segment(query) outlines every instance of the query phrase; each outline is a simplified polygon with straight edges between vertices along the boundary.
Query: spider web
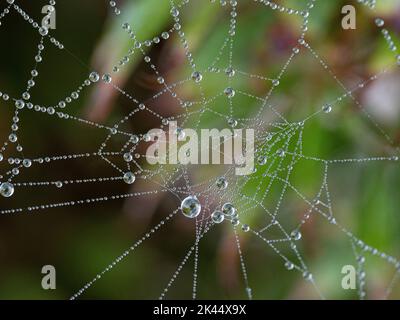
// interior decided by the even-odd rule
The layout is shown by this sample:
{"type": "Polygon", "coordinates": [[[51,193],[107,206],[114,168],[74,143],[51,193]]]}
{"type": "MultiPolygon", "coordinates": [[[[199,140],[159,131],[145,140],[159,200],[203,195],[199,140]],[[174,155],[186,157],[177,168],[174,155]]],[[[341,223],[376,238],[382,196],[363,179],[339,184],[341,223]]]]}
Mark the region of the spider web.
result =
{"type": "MultiPolygon", "coordinates": [[[[18,197],[19,190],[25,187],[33,188],[54,187],[62,191],[67,185],[100,183],[131,184],[129,177],[134,177],[133,185],[145,180],[150,187],[142,191],[95,196],[57,202],[49,201],[24,207],[2,208],[0,214],[5,215],[29,213],[63,207],[78,206],[132,198],[145,198],[149,200],[160,194],[170,194],[177,205],[170,213],[106,266],[70,298],[77,299],[144,243],[149,241],[159,230],[164,229],[181,214],[181,201],[188,196],[195,195],[202,205],[200,216],[186,222],[194,224],[194,239],[174,272],[161,290],[159,298],[164,300],[187,264],[193,262],[192,299],[197,298],[199,260],[201,256],[200,243],[214,229],[228,225],[239,257],[246,297],[253,299],[251,280],[242,244],[243,236],[259,242],[281,260],[282,266],[293,272],[297,272],[313,286],[319,297],[326,298],[301,249],[302,230],[314,219],[318,219],[339,231],[347,239],[357,265],[357,291],[360,299],[366,298],[365,263],[370,256],[375,256],[394,268],[393,277],[383,297],[389,297],[399,277],[400,263],[395,257],[366,243],[346,227],[337,217],[331,194],[330,173],[345,166],[377,162],[398,162],[398,149],[391,138],[356,97],[358,92],[394,69],[400,61],[399,53],[383,21],[377,19],[375,23],[382,36],[393,59],[393,63],[351,88],[344,84],[308,40],[309,22],[314,6],[321,2],[317,0],[290,2],[286,5],[268,1],[210,1],[209,5],[229,16],[229,23],[223,41],[218,45],[214,60],[203,66],[197,62],[185,33],[184,12],[194,2],[187,0],[180,2],[170,0],[170,11],[174,26],[152,39],[138,39],[136,29],[126,21],[121,22],[121,32],[131,39],[131,47],[107,74],[94,71],[73,91],[52,106],[32,103],[30,91],[35,85],[43,59],[43,54],[48,46],[71,53],[60,41],[51,35],[52,31],[44,28],[19,6],[18,1],[9,1],[0,15],[1,27],[5,27],[7,15],[14,10],[41,35],[33,67],[25,90],[21,96],[12,97],[6,91],[0,94],[4,102],[15,109],[9,136],[0,149],[0,159],[8,167],[0,177],[4,187],[3,194],[11,191],[13,199],[18,197]],[[235,176],[234,165],[225,165],[211,171],[191,165],[161,165],[147,166],[139,160],[145,157],[143,148],[150,140],[147,134],[132,131],[127,122],[141,113],[159,122],[159,128],[165,129],[171,121],[177,121],[180,128],[202,129],[211,118],[218,128],[254,128],[256,137],[255,150],[256,167],[253,174],[246,176],[235,176]],[[235,44],[241,3],[259,7],[263,10],[295,17],[300,33],[296,43],[277,74],[273,75],[258,74],[242,70],[243,63],[235,61],[235,44]],[[304,152],[304,138],[309,123],[318,118],[332,116],[344,101],[351,101],[391,148],[387,155],[325,159],[304,152]],[[40,156],[29,159],[24,157],[24,148],[19,139],[20,128],[18,123],[22,115],[30,112],[44,113],[52,121],[67,121],[73,125],[77,123],[105,132],[105,138],[95,151],[74,154],[40,156]],[[301,118],[289,119],[274,98],[295,60],[304,55],[311,57],[316,65],[324,69],[327,76],[338,89],[338,95],[313,108],[313,112],[301,118]],[[98,123],[75,115],[69,109],[75,101],[80,99],[83,91],[102,83],[111,86],[132,104],[132,110],[122,118],[111,124],[98,123]],[[20,183],[17,178],[32,166],[46,167],[55,162],[89,161],[100,160],[114,171],[110,176],[38,181],[34,179],[20,183]],[[146,66],[155,76],[162,89],[144,101],[114,83],[113,75],[123,70],[133,56],[141,56],[146,66]],[[176,39],[184,51],[186,68],[180,80],[171,82],[147,53],[147,48],[176,39]],[[313,166],[320,174],[318,192],[311,192],[291,180],[305,166],[313,166]],[[166,95],[183,111],[179,114],[165,117],[152,107],[166,95]],[[224,203],[232,203],[238,214],[218,224],[213,222],[212,213],[221,209],[224,203]],[[285,205],[288,198],[300,201],[304,209],[300,216],[294,217],[285,205]],[[243,88],[242,83],[249,80],[261,83],[266,88],[262,96],[250,88],[243,88]],[[251,114],[243,112],[244,105],[236,102],[239,97],[255,108],[251,114]],[[210,78],[217,79],[222,87],[212,88],[205,85],[210,78]],[[222,180],[227,186],[221,187],[217,182],[222,180]],[[201,80],[196,80],[195,73],[200,74],[201,80]]],[[[110,0],[109,5],[117,20],[123,15],[116,2],[110,0]]],[[[375,1],[358,1],[367,10],[375,10],[375,1]]],[[[49,1],[49,5],[56,6],[55,1],[49,1]]]]}

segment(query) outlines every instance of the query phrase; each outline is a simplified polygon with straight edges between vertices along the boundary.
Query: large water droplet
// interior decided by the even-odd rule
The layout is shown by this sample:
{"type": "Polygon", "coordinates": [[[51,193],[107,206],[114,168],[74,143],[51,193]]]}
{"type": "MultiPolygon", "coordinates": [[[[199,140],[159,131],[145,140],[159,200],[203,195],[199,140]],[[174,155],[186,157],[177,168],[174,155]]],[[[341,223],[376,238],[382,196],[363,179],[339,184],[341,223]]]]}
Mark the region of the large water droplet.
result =
{"type": "Polygon", "coordinates": [[[133,157],[131,153],[129,152],[125,153],[124,153],[123,157],[124,161],[129,162],[131,162],[133,159],[133,157]]]}
{"type": "Polygon", "coordinates": [[[131,172],[129,171],[125,173],[123,177],[124,182],[128,184],[133,184],[136,178],[134,174],[131,172]]]}
{"type": "Polygon", "coordinates": [[[185,216],[189,218],[196,218],[200,213],[201,209],[201,205],[198,199],[194,196],[187,196],[181,203],[181,210],[184,216],[185,216]]]}
{"type": "Polygon", "coordinates": [[[172,16],[177,17],[179,14],[179,10],[175,7],[173,7],[170,11],[170,12],[172,16]]]}
{"type": "Polygon", "coordinates": [[[214,223],[218,224],[223,222],[225,217],[224,218],[224,213],[220,211],[214,211],[211,216],[212,220],[214,223]]]}
{"type": "Polygon", "coordinates": [[[32,163],[33,162],[29,159],[24,159],[23,162],[23,166],[27,168],[31,167],[32,163]]]}
{"type": "Polygon", "coordinates": [[[225,203],[222,207],[222,212],[226,215],[224,216],[231,217],[235,216],[236,210],[234,206],[230,203],[225,203]]]}
{"type": "Polygon", "coordinates": [[[4,197],[11,197],[14,193],[14,185],[8,182],[5,182],[0,185],[0,194],[4,197]]]}
{"type": "Polygon", "coordinates": [[[15,103],[16,108],[21,109],[23,109],[25,105],[25,102],[22,100],[16,100],[15,103]]]}
{"type": "Polygon", "coordinates": [[[91,72],[89,76],[90,82],[91,80],[94,84],[94,82],[98,82],[100,78],[99,74],[96,72],[91,72]]]}

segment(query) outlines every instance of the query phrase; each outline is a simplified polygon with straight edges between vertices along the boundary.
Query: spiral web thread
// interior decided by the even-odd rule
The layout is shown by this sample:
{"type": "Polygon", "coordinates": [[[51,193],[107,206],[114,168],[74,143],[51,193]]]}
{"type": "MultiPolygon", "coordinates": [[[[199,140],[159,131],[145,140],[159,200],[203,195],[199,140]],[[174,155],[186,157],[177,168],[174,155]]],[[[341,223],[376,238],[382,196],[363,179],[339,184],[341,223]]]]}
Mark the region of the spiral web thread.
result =
{"type": "MultiPolygon", "coordinates": [[[[320,297],[325,298],[297,245],[301,237],[301,228],[312,216],[318,216],[343,233],[349,240],[357,262],[359,299],[365,298],[364,264],[367,253],[378,257],[394,267],[396,271],[386,291],[386,297],[390,296],[391,291],[399,277],[400,263],[396,258],[363,242],[335,218],[329,187],[329,171],[330,167],[369,162],[399,162],[398,149],[393,147],[391,156],[385,156],[329,160],[303,154],[303,133],[308,122],[315,117],[325,117],[344,100],[350,99],[376,128],[390,145],[394,145],[392,140],[354,96],[356,92],[395,68],[400,60],[398,51],[382,22],[375,21],[393,55],[393,64],[352,88],[347,88],[330,68],[328,63],[318,54],[306,40],[309,19],[318,0],[302,1],[297,9],[283,6],[267,0],[251,1],[263,10],[270,10],[298,17],[301,21],[301,36],[277,76],[271,77],[244,72],[235,67],[234,51],[239,1],[210,1],[217,11],[228,7],[230,22],[227,34],[213,62],[205,70],[198,70],[185,35],[181,19],[183,10],[194,0],[178,2],[170,0],[173,27],[153,39],[145,40],[136,38],[136,32],[129,23],[123,21],[121,32],[125,32],[132,40],[132,46],[110,73],[100,76],[95,71],[74,91],[53,106],[33,105],[29,93],[35,82],[42,59],[41,54],[49,44],[70,53],[60,41],[51,36],[51,30],[44,29],[19,6],[18,1],[8,1],[0,16],[1,27],[6,26],[6,17],[11,11],[15,11],[40,34],[39,46],[30,78],[22,97],[10,97],[6,92],[1,92],[2,99],[11,106],[16,105],[10,135],[0,149],[1,160],[8,162],[9,170],[0,176],[1,181],[10,183],[17,196],[18,188],[52,186],[62,189],[64,185],[107,182],[120,183],[127,182],[126,172],[138,180],[143,179],[154,185],[154,190],[111,195],[1,210],[2,215],[29,213],[61,207],[76,206],[137,197],[150,197],[160,193],[168,193],[176,197],[176,208],[75,293],[70,299],[77,299],[157,231],[168,227],[168,223],[180,214],[180,203],[186,196],[195,195],[201,200],[202,212],[195,220],[195,239],[158,298],[164,299],[187,262],[193,260],[192,299],[197,298],[198,274],[200,252],[199,244],[209,231],[220,226],[211,220],[212,212],[228,202],[235,206],[239,216],[225,220],[224,224],[230,223],[238,253],[247,297],[252,300],[251,284],[240,240],[240,233],[245,232],[259,240],[280,257],[285,267],[298,272],[311,283],[320,297]],[[124,124],[138,113],[145,113],[160,120],[160,128],[165,128],[171,120],[177,121],[180,128],[190,123],[192,128],[200,129],[203,114],[210,114],[233,127],[254,128],[256,132],[255,154],[257,174],[241,177],[235,175],[233,165],[225,166],[225,172],[220,175],[228,184],[228,188],[219,188],[216,184],[217,177],[208,178],[201,182],[193,183],[186,165],[178,165],[173,167],[160,165],[149,167],[140,166],[138,159],[144,155],[135,154],[139,144],[149,137],[124,130],[124,124]],[[37,112],[66,121],[80,123],[105,132],[106,137],[96,152],[40,157],[29,159],[23,158],[23,146],[18,143],[18,123],[20,115],[30,112],[37,112]],[[309,53],[343,91],[341,95],[319,107],[302,121],[290,122],[270,101],[294,59],[302,53],[309,53]],[[170,95],[183,109],[181,114],[166,118],[159,114],[146,104],[113,83],[111,74],[123,68],[134,54],[142,55],[149,69],[157,78],[163,89],[146,101],[154,101],[162,95],[170,95]],[[68,113],[69,104],[80,98],[80,93],[99,81],[104,81],[128,99],[134,107],[132,111],[115,124],[107,125],[90,121],[68,113]],[[21,172],[32,166],[43,166],[50,162],[84,159],[89,161],[93,158],[101,159],[115,170],[116,176],[59,181],[23,182],[14,181],[21,172]],[[188,77],[178,82],[168,84],[143,47],[157,46],[160,41],[166,41],[175,35],[183,47],[190,72],[188,77]],[[289,180],[301,161],[313,162],[321,166],[322,180],[318,194],[312,198],[306,196],[289,180]],[[279,214],[284,205],[284,197],[291,191],[308,208],[294,229],[288,229],[280,222],[279,214]],[[201,86],[209,74],[221,74],[226,78],[227,87],[235,91],[231,96],[224,91],[209,98],[201,86]],[[242,77],[267,82],[270,86],[265,96],[260,97],[234,87],[233,77],[242,77]],[[253,117],[241,118],[236,116],[235,95],[243,95],[259,104],[259,109],[253,117]],[[176,92],[180,87],[193,82],[199,93],[199,100],[189,101],[176,92]],[[255,209],[263,211],[268,222],[260,226],[242,223],[255,209]],[[282,189],[272,211],[265,204],[271,190],[278,185],[282,189]],[[123,147],[118,150],[106,151],[115,135],[126,139],[123,147]],[[222,113],[213,109],[213,103],[225,98],[226,112],[222,113]],[[266,110],[275,116],[276,121],[264,121],[266,110]],[[228,55],[228,65],[219,66],[222,55],[228,55]],[[279,233],[281,237],[270,239],[267,234],[272,230],[279,233]],[[192,75],[198,71],[203,79],[196,81],[192,75]],[[6,157],[5,152],[13,156],[6,157]]],[[[110,0],[109,5],[117,19],[121,12],[116,2],[110,0]]],[[[374,11],[375,1],[357,1],[374,11]]],[[[56,6],[55,1],[50,1],[49,5],[56,6]]]]}

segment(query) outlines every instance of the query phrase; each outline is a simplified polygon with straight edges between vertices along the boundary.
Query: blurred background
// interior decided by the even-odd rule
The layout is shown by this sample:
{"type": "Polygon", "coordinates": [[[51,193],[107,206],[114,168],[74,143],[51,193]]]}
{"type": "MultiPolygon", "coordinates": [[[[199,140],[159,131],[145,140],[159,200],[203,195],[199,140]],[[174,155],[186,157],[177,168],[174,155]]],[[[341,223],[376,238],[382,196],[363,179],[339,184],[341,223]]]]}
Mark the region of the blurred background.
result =
{"type": "MultiPolygon", "coordinates": [[[[170,195],[160,195],[38,211],[33,213],[7,214],[0,217],[0,299],[65,299],[73,294],[179,204],[170,195]],[[41,268],[49,263],[57,269],[57,290],[41,289],[41,268]]],[[[396,0],[379,2],[374,12],[354,1],[318,1],[311,15],[307,40],[344,84],[351,88],[391,64],[391,71],[354,94],[372,117],[367,117],[351,99],[344,99],[331,114],[316,117],[308,122],[304,132],[304,154],[326,159],[358,158],[395,155],[400,141],[399,123],[400,117],[400,71],[394,66],[395,58],[374,22],[377,16],[384,18],[394,40],[398,44],[400,29],[400,4],[396,0]],[[342,30],[341,7],[352,3],[357,9],[357,30],[342,30]],[[394,139],[391,145],[376,125],[394,139]]],[[[117,1],[122,14],[116,17],[105,0],[58,0],[56,6],[56,29],[51,33],[64,44],[65,50],[58,50],[46,40],[36,85],[31,92],[31,103],[52,106],[76,89],[92,70],[111,73],[113,82],[140,101],[146,101],[162,88],[140,54],[133,54],[118,74],[110,71],[134,44],[120,26],[128,21],[140,40],[151,39],[174,26],[168,1],[150,0],[117,1]]],[[[400,257],[399,172],[398,162],[386,161],[332,165],[329,172],[329,184],[336,219],[368,244],[396,257],[400,257]]],[[[136,299],[157,298],[193,242],[193,226],[179,216],[88,290],[82,298],[136,299]]],[[[299,36],[302,21],[298,16],[279,13],[253,1],[238,1],[238,29],[235,37],[234,66],[247,72],[273,78],[280,72],[299,36]]],[[[341,266],[356,263],[348,238],[317,215],[302,227],[303,238],[299,248],[325,297],[336,299],[357,299],[357,291],[341,289],[341,266]]],[[[63,121],[45,114],[24,110],[20,117],[19,141],[24,147],[24,155],[29,158],[95,152],[108,133],[70,121],[63,121]]],[[[318,110],[322,104],[341,95],[343,91],[313,57],[303,49],[290,66],[270,101],[288,120],[299,121],[318,110]]],[[[201,241],[198,277],[198,298],[225,299],[246,298],[232,227],[228,225],[212,231],[201,241]]],[[[259,239],[241,234],[241,242],[253,295],[257,299],[309,299],[318,298],[311,284],[304,281],[300,273],[287,271],[279,257],[259,239]]],[[[0,21],[0,91],[14,97],[21,96],[33,66],[40,35],[14,9],[0,21]]],[[[217,1],[193,1],[181,11],[183,29],[199,68],[204,69],[215,59],[229,27],[229,5],[223,6],[217,1]]],[[[19,188],[11,199],[0,198],[0,209],[25,207],[30,205],[54,203],[128,192],[130,187],[120,181],[77,185],[19,188]]],[[[134,107],[131,101],[106,84],[100,82],[81,93],[81,97],[68,106],[68,113],[97,122],[110,125],[127,114],[134,107]]],[[[63,180],[116,175],[111,168],[98,159],[91,158],[31,167],[16,178],[18,182],[63,180]]],[[[144,49],[167,81],[172,83],[190,75],[179,38],[173,35],[168,40],[144,49]]],[[[366,254],[366,290],[369,298],[381,299],[394,274],[394,268],[382,260],[366,254]]],[[[305,161],[290,181],[308,196],[315,195],[321,186],[321,168],[305,161]]],[[[191,298],[194,262],[191,258],[168,293],[167,298],[191,298]]],[[[294,226],[307,211],[307,206],[294,195],[289,195],[281,206],[282,223],[294,226]]],[[[159,119],[139,112],[126,125],[126,130],[140,134],[158,125],[159,119]]],[[[258,96],[265,96],[270,86],[269,82],[240,77],[234,87],[258,96]]],[[[183,109],[166,96],[147,102],[151,108],[164,116],[179,115],[183,109]]],[[[0,138],[7,139],[14,110],[13,102],[0,100],[0,138]]],[[[235,98],[235,117],[253,116],[259,109],[259,103],[239,96],[235,98]]],[[[41,22],[44,0],[17,2],[31,17],[41,22]]],[[[220,88],[220,79],[211,77],[201,83],[210,97],[220,88]]],[[[301,10],[307,1],[277,1],[281,4],[301,10]]],[[[207,114],[202,121],[202,127],[215,127],[216,118],[207,114]]],[[[184,86],[179,93],[185,96],[195,95],[192,88],[184,86]]],[[[133,191],[151,189],[141,181],[133,187],[133,191]]],[[[397,283],[390,298],[400,298],[400,287],[397,283]]],[[[1,175],[11,168],[4,160],[0,163],[1,175]]],[[[227,65],[228,57],[222,54],[219,66],[227,65]]],[[[271,199],[277,199],[280,190],[271,190],[271,199]]],[[[10,148],[4,157],[12,157],[14,150],[10,148]]],[[[1,1],[0,10],[6,7],[6,1],[1,1]]],[[[217,111],[227,112],[227,104],[217,111]]],[[[196,178],[195,168],[191,174],[196,178]]]]}

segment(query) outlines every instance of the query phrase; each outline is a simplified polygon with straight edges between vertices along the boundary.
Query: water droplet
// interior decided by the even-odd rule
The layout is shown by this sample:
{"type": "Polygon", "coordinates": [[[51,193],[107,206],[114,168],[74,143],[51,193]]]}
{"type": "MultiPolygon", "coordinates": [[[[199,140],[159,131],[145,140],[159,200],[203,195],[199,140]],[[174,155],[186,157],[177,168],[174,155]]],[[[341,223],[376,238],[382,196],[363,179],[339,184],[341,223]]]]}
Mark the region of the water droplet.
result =
{"type": "Polygon", "coordinates": [[[123,157],[124,161],[129,162],[131,162],[133,159],[133,157],[131,153],[127,152],[128,153],[124,153],[123,157]]]}
{"type": "Polygon", "coordinates": [[[14,193],[14,188],[13,184],[12,184],[8,182],[5,182],[0,185],[0,194],[4,197],[11,197],[14,193]]]}
{"type": "Polygon", "coordinates": [[[22,100],[16,100],[15,103],[16,108],[19,109],[23,109],[25,105],[25,102],[22,100]]]}
{"type": "Polygon", "coordinates": [[[360,256],[357,258],[357,262],[361,264],[365,262],[365,257],[364,256],[360,256]]]}
{"type": "Polygon", "coordinates": [[[250,227],[246,224],[243,224],[242,227],[242,231],[245,232],[249,232],[250,231],[250,227]]]}
{"type": "Polygon", "coordinates": [[[104,74],[102,78],[102,80],[106,83],[111,83],[112,79],[112,77],[108,74],[104,74]]]}
{"type": "Polygon", "coordinates": [[[312,274],[308,271],[304,271],[302,275],[305,280],[310,281],[311,281],[313,277],[312,278],[312,274]]]}
{"type": "Polygon", "coordinates": [[[29,100],[30,98],[30,94],[28,92],[24,92],[22,95],[23,99],[25,100],[29,100]]]}
{"type": "Polygon", "coordinates": [[[41,26],[38,30],[40,34],[40,35],[45,36],[48,34],[48,30],[47,28],[42,26],[42,28],[41,26]]]}
{"type": "Polygon", "coordinates": [[[181,203],[181,210],[184,216],[185,216],[189,218],[196,218],[200,213],[201,209],[201,205],[198,199],[194,196],[187,196],[181,203]]]}
{"type": "Polygon", "coordinates": [[[71,97],[76,100],[77,98],[78,100],[79,96],[78,92],[75,91],[71,93],[71,97]]]}
{"type": "Polygon", "coordinates": [[[225,70],[225,74],[229,77],[233,77],[235,74],[235,70],[231,67],[227,67],[225,70]]]}
{"type": "Polygon", "coordinates": [[[199,83],[202,79],[202,75],[199,71],[195,71],[191,74],[191,78],[197,83],[199,83]]]}
{"type": "Polygon", "coordinates": [[[301,239],[302,236],[300,232],[301,231],[295,230],[293,231],[292,231],[290,236],[291,236],[292,239],[297,241],[301,239]]]}
{"type": "Polygon", "coordinates": [[[383,27],[385,23],[384,20],[380,18],[376,18],[375,21],[376,26],[381,27],[383,27]]]}
{"type": "Polygon", "coordinates": [[[57,188],[61,188],[63,185],[64,184],[60,181],[56,181],[55,184],[55,185],[57,188]]]}
{"type": "Polygon", "coordinates": [[[241,223],[240,222],[238,218],[233,218],[231,221],[231,222],[233,226],[237,226],[241,223]]]}
{"type": "Polygon", "coordinates": [[[249,297],[250,296],[251,298],[252,294],[252,289],[248,287],[247,286],[246,291],[249,297]]]}
{"type": "Polygon", "coordinates": [[[336,224],[337,223],[335,218],[332,216],[330,216],[327,218],[329,223],[334,224],[336,224]]]}
{"type": "Polygon", "coordinates": [[[332,110],[332,106],[329,104],[324,104],[322,107],[322,111],[326,113],[330,113],[332,110]]]}
{"type": "Polygon", "coordinates": [[[123,177],[124,182],[128,184],[133,184],[136,178],[134,174],[131,172],[129,171],[125,173],[123,177]]]}
{"type": "Polygon", "coordinates": [[[173,7],[170,11],[171,15],[174,17],[180,16],[179,15],[179,10],[175,7],[173,7]]]}
{"type": "Polygon", "coordinates": [[[23,162],[23,166],[27,168],[31,167],[32,163],[33,162],[29,159],[24,159],[23,162]]]}
{"type": "Polygon", "coordinates": [[[258,159],[258,164],[263,165],[265,165],[267,162],[267,157],[265,156],[259,156],[258,159]]]}
{"type": "Polygon", "coordinates": [[[223,212],[225,216],[229,217],[233,217],[235,215],[236,211],[235,207],[230,203],[225,203],[222,207],[222,212],[223,212]]]}
{"type": "Polygon", "coordinates": [[[13,133],[9,135],[9,141],[13,143],[15,143],[18,139],[16,134],[13,133]]]}
{"type": "Polygon", "coordinates": [[[285,155],[285,151],[282,149],[278,149],[277,151],[277,155],[280,157],[284,157],[285,155]]]}
{"type": "Polygon", "coordinates": [[[147,133],[143,135],[143,140],[146,142],[150,142],[151,140],[151,135],[147,133]]]}
{"type": "Polygon", "coordinates": [[[231,118],[229,119],[228,120],[228,125],[233,128],[237,126],[237,124],[238,124],[236,120],[232,118],[231,118]]]}
{"type": "Polygon", "coordinates": [[[216,182],[216,185],[218,189],[222,190],[227,188],[228,184],[228,183],[225,177],[219,177],[216,182]]]}
{"type": "Polygon", "coordinates": [[[31,78],[29,81],[28,79],[28,85],[29,87],[33,87],[35,84],[35,80],[34,82],[31,78]]]}
{"type": "Polygon", "coordinates": [[[176,128],[176,130],[175,130],[178,140],[178,141],[182,141],[184,140],[186,135],[184,129],[180,128],[176,128]]]}
{"type": "Polygon", "coordinates": [[[157,81],[159,84],[163,84],[165,81],[163,77],[159,77],[158,76],[157,81]]]}
{"type": "Polygon", "coordinates": [[[224,94],[229,98],[231,98],[235,96],[235,90],[233,88],[229,87],[224,90],[224,94]]]}
{"type": "Polygon", "coordinates": [[[281,82],[277,79],[274,79],[272,82],[273,86],[275,86],[275,87],[279,85],[280,83],[281,82]]]}
{"type": "Polygon", "coordinates": [[[212,220],[214,223],[218,224],[223,222],[225,217],[223,213],[224,212],[218,211],[214,211],[211,216],[212,220]]]}
{"type": "Polygon", "coordinates": [[[130,30],[131,28],[128,22],[126,22],[122,24],[122,29],[125,30],[130,30]]]}
{"type": "Polygon", "coordinates": [[[286,261],[285,264],[285,268],[288,270],[293,270],[294,268],[294,264],[292,262],[288,261],[286,261]]]}
{"type": "Polygon", "coordinates": [[[99,81],[100,77],[98,73],[96,72],[91,72],[89,76],[90,81],[92,81],[94,83],[99,81]]]}
{"type": "Polygon", "coordinates": [[[131,142],[135,144],[139,142],[139,137],[136,135],[132,135],[130,139],[131,142]]]}

